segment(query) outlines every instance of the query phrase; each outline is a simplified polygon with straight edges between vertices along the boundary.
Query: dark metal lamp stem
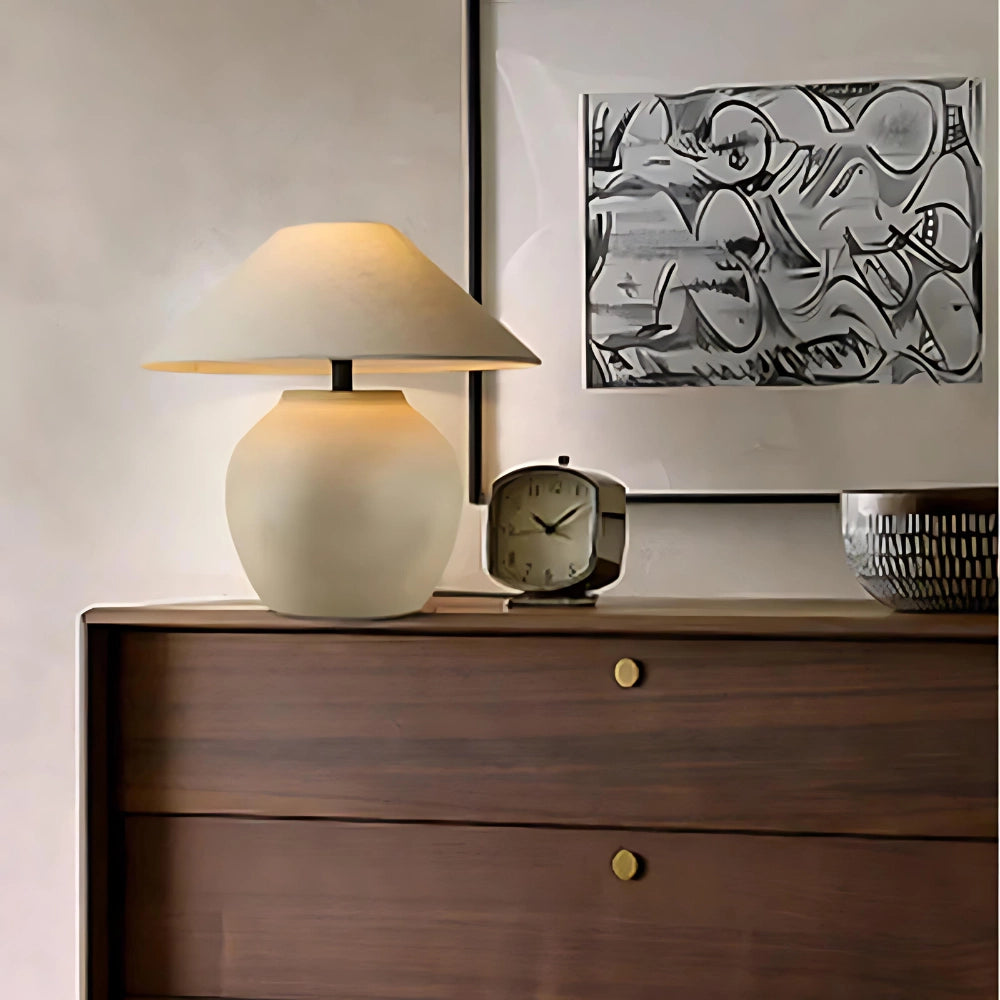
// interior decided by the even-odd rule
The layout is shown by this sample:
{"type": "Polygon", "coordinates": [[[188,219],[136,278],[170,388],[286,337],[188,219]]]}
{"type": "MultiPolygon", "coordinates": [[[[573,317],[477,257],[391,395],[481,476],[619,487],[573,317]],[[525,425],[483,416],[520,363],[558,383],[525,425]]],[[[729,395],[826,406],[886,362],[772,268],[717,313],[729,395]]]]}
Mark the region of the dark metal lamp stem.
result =
{"type": "Polygon", "coordinates": [[[331,369],[331,391],[345,391],[349,392],[353,390],[353,370],[352,361],[348,360],[340,360],[330,359],[331,369]]]}

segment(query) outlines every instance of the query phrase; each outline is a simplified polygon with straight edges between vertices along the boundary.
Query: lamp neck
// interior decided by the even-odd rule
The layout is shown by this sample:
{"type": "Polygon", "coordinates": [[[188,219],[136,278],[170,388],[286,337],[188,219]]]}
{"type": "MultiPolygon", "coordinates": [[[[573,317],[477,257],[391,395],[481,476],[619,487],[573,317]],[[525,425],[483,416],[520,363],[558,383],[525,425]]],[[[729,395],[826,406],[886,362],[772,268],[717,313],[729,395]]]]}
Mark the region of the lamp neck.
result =
{"type": "Polygon", "coordinates": [[[351,360],[340,360],[330,359],[331,367],[331,391],[338,392],[349,392],[353,390],[353,366],[351,360]]]}

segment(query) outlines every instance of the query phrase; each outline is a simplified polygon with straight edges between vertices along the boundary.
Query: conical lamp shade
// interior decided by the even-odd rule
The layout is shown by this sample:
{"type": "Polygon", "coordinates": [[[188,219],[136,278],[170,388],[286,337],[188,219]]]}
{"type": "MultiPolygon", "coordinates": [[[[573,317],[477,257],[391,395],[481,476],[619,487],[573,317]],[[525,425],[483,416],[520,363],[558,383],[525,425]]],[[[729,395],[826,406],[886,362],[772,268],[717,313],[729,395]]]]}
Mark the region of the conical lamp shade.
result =
{"type": "Polygon", "coordinates": [[[272,374],[320,374],[330,372],[330,360],[352,360],[354,372],[421,372],[529,367],[540,363],[533,353],[392,226],[375,223],[325,223],[288,227],[277,232],[206,296],[176,327],[143,367],[162,371],[272,374]]]}

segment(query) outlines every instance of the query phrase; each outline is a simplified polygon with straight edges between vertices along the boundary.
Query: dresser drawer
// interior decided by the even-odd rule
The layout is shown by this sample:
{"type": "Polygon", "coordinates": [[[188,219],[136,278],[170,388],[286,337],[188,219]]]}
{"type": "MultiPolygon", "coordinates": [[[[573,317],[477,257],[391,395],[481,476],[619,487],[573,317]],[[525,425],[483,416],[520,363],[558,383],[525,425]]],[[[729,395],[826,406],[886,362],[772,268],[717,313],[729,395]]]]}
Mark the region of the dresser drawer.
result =
{"type": "Polygon", "coordinates": [[[123,633],[119,646],[122,805],[127,811],[627,826],[643,827],[994,836],[996,828],[996,651],[990,644],[774,640],[479,637],[131,631],[123,633]],[[613,671],[622,656],[640,663],[643,681],[631,689],[618,686],[613,671]]]}
{"type": "Polygon", "coordinates": [[[349,1000],[489,1000],[539,998],[655,1000],[676,996],[689,1000],[796,1000],[984,998],[995,994],[995,845],[952,842],[446,826],[209,818],[132,817],[126,821],[125,980],[129,995],[349,1000]],[[646,862],[639,881],[621,882],[611,871],[612,856],[624,846],[646,862]]]}

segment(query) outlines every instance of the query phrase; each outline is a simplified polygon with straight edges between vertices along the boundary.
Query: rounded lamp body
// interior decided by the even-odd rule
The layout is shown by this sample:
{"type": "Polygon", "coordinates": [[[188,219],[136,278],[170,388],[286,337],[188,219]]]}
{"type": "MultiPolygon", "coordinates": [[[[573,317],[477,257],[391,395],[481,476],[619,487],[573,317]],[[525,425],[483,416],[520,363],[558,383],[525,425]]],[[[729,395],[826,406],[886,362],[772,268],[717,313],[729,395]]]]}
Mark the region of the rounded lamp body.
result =
{"type": "Polygon", "coordinates": [[[350,391],[296,390],[284,392],[278,404],[242,438],[233,452],[226,479],[226,508],[231,535],[245,572],[261,601],[276,612],[310,617],[389,618],[419,611],[440,581],[456,540],[462,500],[462,484],[456,456],[445,438],[396,391],[350,391]]]}

